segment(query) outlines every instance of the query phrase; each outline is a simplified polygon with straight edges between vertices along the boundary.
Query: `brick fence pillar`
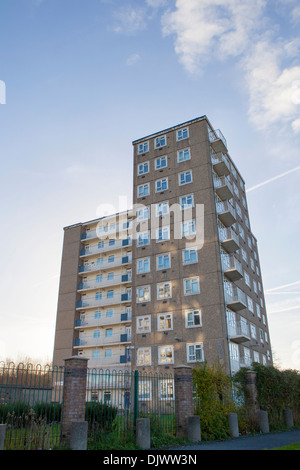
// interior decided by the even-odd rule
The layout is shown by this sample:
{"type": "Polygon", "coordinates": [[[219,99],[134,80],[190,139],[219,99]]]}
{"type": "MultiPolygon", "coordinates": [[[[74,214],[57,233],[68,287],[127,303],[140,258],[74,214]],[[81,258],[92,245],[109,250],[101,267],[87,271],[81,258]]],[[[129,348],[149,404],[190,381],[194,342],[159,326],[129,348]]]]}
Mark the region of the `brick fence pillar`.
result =
{"type": "Polygon", "coordinates": [[[176,433],[178,437],[188,438],[188,418],[194,415],[193,387],[192,374],[192,367],[181,365],[174,367],[175,392],[176,408],[176,433]]]}
{"type": "Polygon", "coordinates": [[[246,387],[248,391],[248,402],[250,409],[254,416],[256,414],[260,411],[260,406],[259,406],[257,389],[256,384],[256,372],[251,370],[246,372],[246,387]]]}
{"type": "Polygon", "coordinates": [[[74,356],[65,360],[65,370],[62,413],[61,434],[61,444],[70,447],[72,422],[85,420],[86,387],[87,381],[87,365],[88,359],[78,356],[74,356]]]}

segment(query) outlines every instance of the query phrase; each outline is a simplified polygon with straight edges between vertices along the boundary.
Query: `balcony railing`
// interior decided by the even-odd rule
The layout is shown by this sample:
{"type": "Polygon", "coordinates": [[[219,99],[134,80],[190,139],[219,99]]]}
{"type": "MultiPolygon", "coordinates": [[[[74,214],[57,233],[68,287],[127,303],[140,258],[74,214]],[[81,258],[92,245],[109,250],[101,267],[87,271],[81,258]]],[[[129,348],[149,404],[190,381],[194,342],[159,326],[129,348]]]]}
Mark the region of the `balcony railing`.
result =
{"type": "Polygon", "coordinates": [[[127,256],[123,257],[119,256],[118,257],[114,257],[114,259],[110,261],[108,257],[107,259],[101,261],[100,263],[96,262],[87,264],[85,264],[79,267],[79,272],[80,274],[89,272],[100,271],[104,269],[107,269],[112,267],[121,266],[125,264],[130,264],[132,260],[132,256],[127,256]]]}
{"type": "Polygon", "coordinates": [[[213,152],[211,152],[211,159],[213,168],[215,172],[218,176],[228,176],[230,173],[230,164],[228,159],[226,155],[221,153],[216,154],[213,152]]]}
{"type": "Polygon", "coordinates": [[[130,335],[124,334],[113,334],[110,336],[104,336],[104,332],[101,336],[101,332],[99,337],[87,336],[83,338],[76,338],[74,341],[74,347],[86,348],[89,347],[98,347],[112,345],[116,345],[120,343],[130,342],[131,340],[130,335]]]}
{"type": "Polygon", "coordinates": [[[120,224],[116,222],[115,226],[110,228],[107,226],[98,225],[96,229],[86,231],[86,232],[82,233],[81,239],[84,240],[88,240],[97,238],[101,239],[102,238],[111,236],[113,239],[115,234],[117,239],[118,237],[118,233],[126,230],[130,231],[132,227],[132,221],[128,221],[120,224]]]}
{"type": "Polygon", "coordinates": [[[111,325],[116,325],[121,323],[130,322],[131,322],[131,317],[132,316],[127,313],[119,313],[121,314],[116,314],[112,317],[106,317],[104,316],[100,318],[96,318],[92,317],[90,319],[87,315],[84,319],[77,319],[75,322],[75,328],[90,328],[101,327],[111,325]]]}
{"type": "Polygon", "coordinates": [[[239,242],[239,238],[232,228],[219,227],[219,239],[223,248],[229,253],[232,253],[238,251],[240,247],[239,242]]]}
{"type": "Polygon", "coordinates": [[[98,307],[117,304],[121,303],[121,294],[119,293],[115,293],[113,297],[107,298],[90,298],[81,300],[77,302],[76,307],[78,309],[82,309],[98,307]]]}
{"type": "Polygon", "coordinates": [[[245,321],[241,321],[237,322],[229,321],[228,324],[228,333],[230,340],[234,342],[239,344],[245,342],[250,341],[250,337],[249,326],[245,321]]]}
{"type": "Polygon", "coordinates": [[[235,223],[236,221],[236,213],[235,208],[228,202],[230,201],[217,201],[216,206],[216,208],[219,220],[227,227],[229,227],[235,223]]]}
{"type": "Polygon", "coordinates": [[[132,240],[130,239],[126,239],[122,240],[116,240],[114,244],[109,244],[109,242],[106,242],[102,245],[100,245],[96,244],[87,248],[85,248],[80,251],[80,256],[86,257],[98,254],[105,253],[110,251],[114,251],[122,248],[123,247],[131,246],[132,244],[132,240]]]}
{"type": "Polygon", "coordinates": [[[236,286],[231,286],[230,290],[225,288],[225,300],[227,305],[231,310],[238,311],[246,308],[247,306],[245,293],[239,288],[236,286]]]}
{"type": "Polygon", "coordinates": [[[221,131],[219,129],[217,130],[209,130],[209,140],[213,149],[215,153],[227,153],[227,143],[225,138],[221,131]]]}
{"type": "Polygon", "coordinates": [[[241,263],[237,260],[234,255],[222,254],[222,267],[224,274],[229,279],[232,281],[236,281],[242,278],[243,276],[243,272],[241,263]]]}
{"type": "Polygon", "coordinates": [[[101,280],[85,281],[78,284],[77,289],[78,291],[95,290],[110,286],[117,285],[128,282],[131,282],[131,275],[127,274],[123,275],[124,274],[119,274],[114,276],[114,278],[110,279],[101,280]]]}
{"type": "Polygon", "coordinates": [[[216,192],[220,199],[224,201],[225,200],[231,199],[233,196],[233,188],[228,178],[224,176],[220,177],[214,175],[214,187],[216,192]]]}

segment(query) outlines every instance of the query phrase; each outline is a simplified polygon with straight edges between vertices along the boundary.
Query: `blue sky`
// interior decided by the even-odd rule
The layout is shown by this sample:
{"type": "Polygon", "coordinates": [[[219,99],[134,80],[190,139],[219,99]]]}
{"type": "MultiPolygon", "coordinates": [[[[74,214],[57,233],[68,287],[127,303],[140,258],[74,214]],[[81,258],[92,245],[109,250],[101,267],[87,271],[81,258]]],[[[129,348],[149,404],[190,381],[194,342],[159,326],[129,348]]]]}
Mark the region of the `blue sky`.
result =
{"type": "Polygon", "coordinates": [[[118,210],[119,196],[127,197],[130,204],[132,193],[132,141],[148,134],[206,114],[215,128],[220,128],[227,139],[230,154],[246,181],[252,231],[258,239],[273,351],[277,363],[284,368],[300,369],[300,277],[299,264],[300,150],[300,8],[297,0],[19,0],[9,0],[0,4],[0,80],[6,84],[6,102],[0,105],[1,204],[2,290],[0,341],[0,357],[52,359],[63,233],[63,226],[98,217],[100,204],[113,204],[118,210]]]}

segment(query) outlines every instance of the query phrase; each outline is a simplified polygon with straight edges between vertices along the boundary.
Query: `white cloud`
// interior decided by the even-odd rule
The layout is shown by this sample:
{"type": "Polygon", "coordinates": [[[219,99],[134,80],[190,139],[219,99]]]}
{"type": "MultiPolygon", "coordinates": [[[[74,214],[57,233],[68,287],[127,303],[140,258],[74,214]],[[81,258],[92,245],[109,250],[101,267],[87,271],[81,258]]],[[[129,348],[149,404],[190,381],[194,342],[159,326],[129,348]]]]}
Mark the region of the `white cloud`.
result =
{"type": "MultiPolygon", "coordinates": [[[[271,17],[267,16],[267,8],[268,0],[200,0],[177,0],[175,10],[165,12],[162,19],[163,31],[164,35],[175,35],[175,49],[180,61],[189,73],[195,74],[204,70],[206,64],[217,60],[224,61],[229,58],[235,58],[244,75],[245,92],[249,95],[249,118],[258,129],[264,130],[275,124],[289,124],[295,133],[300,133],[300,101],[296,103],[294,98],[296,93],[294,85],[300,78],[299,52],[300,48],[300,38],[290,38],[285,41],[275,35],[280,29],[271,17]]],[[[295,16],[298,12],[298,7],[293,10],[295,16]]]]}
{"type": "Polygon", "coordinates": [[[176,0],[176,11],[165,13],[162,20],[163,24],[163,31],[165,35],[175,34],[175,49],[186,69],[193,74],[203,68],[203,61],[215,58],[224,59],[230,56],[237,56],[246,50],[250,42],[262,19],[262,13],[266,0],[200,0],[176,0]]]}
{"type": "Polygon", "coordinates": [[[130,35],[134,34],[139,31],[145,29],[146,25],[146,8],[142,7],[138,7],[136,8],[130,5],[126,5],[118,10],[114,14],[116,21],[115,25],[113,26],[113,30],[117,33],[129,34],[130,35]]]}
{"type": "Polygon", "coordinates": [[[126,65],[131,66],[133,65],[140,60],[141,57],[140,56],[138,53],[135,53],[133,54],[129,57],[128,57],[126,61],[126,65]]]}

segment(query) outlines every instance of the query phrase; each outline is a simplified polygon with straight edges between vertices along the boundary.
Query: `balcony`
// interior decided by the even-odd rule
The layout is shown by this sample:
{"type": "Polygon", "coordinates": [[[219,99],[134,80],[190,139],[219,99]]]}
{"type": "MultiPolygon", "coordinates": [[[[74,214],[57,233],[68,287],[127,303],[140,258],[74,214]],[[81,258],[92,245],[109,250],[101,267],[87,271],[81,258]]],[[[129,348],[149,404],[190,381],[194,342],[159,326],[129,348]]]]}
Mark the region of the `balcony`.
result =
{"type": "Polygon", "coordinates": [[[105,258],[107,259],[102,259],[98,262],[92,261],[94,262],[87,263],[79,267],[79,273],[81,274],[91,272],[99,271],[112,268],[115,267],[121,266],[125,264],[131,264],[132,257],[128,256],[124,257],[119,256],[111,257],[113,256],[109,257],[105,258]]]}
{"type": "Polygon", "coordinates": [[[109,336],[105,336],[105,333],[101,331],[100,336],[96,337],[90,334],[85,336],[81,338],[74,338],[74,347],[86,348],[95,347],[101,347],[112,346],[117,345],[121,343],[127,343],[131,341],[130,336],[126,334],[121,334],[116,333],[109,336]]]}
{"type": "Polygon", "coordinates": [[[121,284],[131,283],[131,275],[129,274],[121,275],[123,274],[118,274],[113,277],[114,278],[109,279],[97,280],[85,281],[78,284],[77,289],[79,291],[97,290],[103,288],[121,284]]]}
{"type": "Polygon", "coordinates": [[[232,228],[229,228],[219,227],[219,237],[221,244],[222,248],[226,250],[229,253],[233,253],[239,250],[240,248],[239,242],[239,238],[232,228]]]}
{"type": "Polygon", "coordinates": [[[231,281],[236,281],[242,278],[243,276],[243,272],[241,263],[232,255],[222,254],[222,269],[224,273],[225,276],[231,281]]]}
{"type": "Polygon", "coordinates": [[[234,207],[227,201],[218,201],[216,204],[216,208],[218,217],[222,224],[226,226],[226,227],[230,227],[232,225],[236,222],[236,212],[234,207]]]}
{"type": "Polygon", "coordinates": [[[218,177],[214,175],[214,187],[217,194],[222,201],[224,201],[232,198],[233,196],[233,189],[231,184],[228,178],[224,176],[220,177],[218,177]]]}
{"type": "Polygon", "coordinates": [[[126,246],[127,247],[132,245],[132,240],[130,239],[125,239],[121,240],[115,240],[115,244],[110,244],[108,240],[108,242],[102,242],[97,243],[92,246],[80,250],[80,256],[83,257],[87,257],[112,251],[114,251],[126,246]]]}
{"type": "Polygon", "coordinates": [[[132,298],[132,295],[128,293],[123,293],[125,294],[121,294],[121,302],[131,302],[132,298]]]}
{"type": "Polygon", "coordinates": [[[228,159],[227,156],[221,153],[216,154],[212,152],[211,157],[212,164],[214,172],[219,176],[228,176],[230,173],[230,164],[228,159]]]}
{"type": "Polygon", "coordinates": [[[121,303],[121,295],[120,293],[116,294],[116,292],[113,297],[107,298],[94,298],[94,297],[81,300],[77,302],[76,307],[77,310],[83,310],[91,308],[106,306],[110,305],[119,304],[121,303]]]}
{"type": "Polygon", "coordinates": [[[220,130],[209,130],[209,140],[212,147],[215,153],[223,153],[223,154],[228,152],[226,139],[225,138],[220,130]]]}
{"type": "Polygon", "coordinates": [[[233,342],[239,344],[250,341],[249,325],[245,321],[242,321],[238,322],[229,322],[228,325],[228,331],[229,339],[233,342]]]}
{"type": "Polygon", "coordinates": [[[86,328],[84,329],[91,328],[100,327],[113,325],[117,325],[121,323],[130,323],[131,321],[131,317],[132,316],[127,313],[123,313],[119,314],[115,314],[111,317],[105,317],[104,315],[99,318],[94,318],[94,316],[90,316],[86,315],[84,319],[79,319],[75,320],[75,328],[81,328],[79,329],[86,328]]]}
{"type": "Polygon", "coordinates": [[[247,308],[246,300],[246,296],[244,292],[236,286],[231,286],[230,289],[225,290],[225,300],[227,307],[234,311],[238,311],[247,308]]]}

